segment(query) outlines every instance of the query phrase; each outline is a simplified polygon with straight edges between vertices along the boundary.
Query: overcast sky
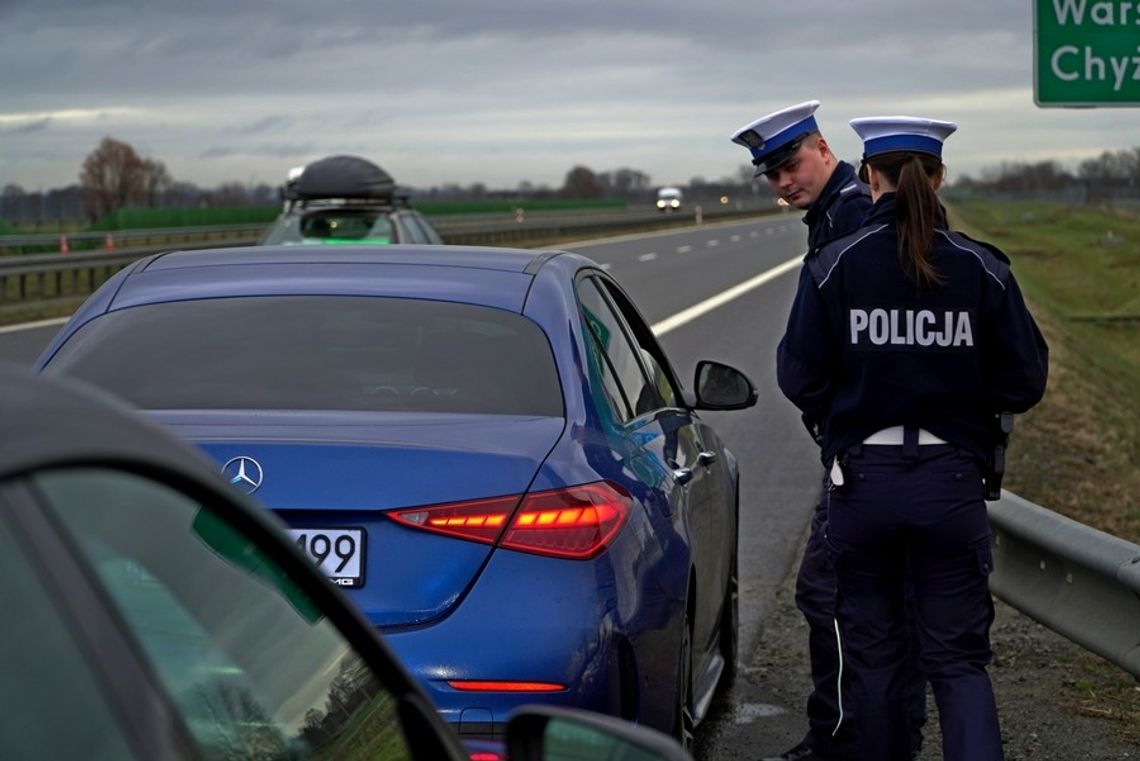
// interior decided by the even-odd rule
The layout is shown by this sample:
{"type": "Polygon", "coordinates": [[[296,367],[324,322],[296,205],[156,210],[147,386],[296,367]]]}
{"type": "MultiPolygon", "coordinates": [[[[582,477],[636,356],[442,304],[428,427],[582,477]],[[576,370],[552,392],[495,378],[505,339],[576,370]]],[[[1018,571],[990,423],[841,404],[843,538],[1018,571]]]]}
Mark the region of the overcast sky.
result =
{"type": "Polygon", "coordinates": [[[746,150],[728,141],[735,129],[767,112],[808,99],[823,101],[816,118],[838,156],[851,160],[861,151],[847,120],[865,115],[904,114],[952,120],[961,125],[944,150],[952,177],[1006,161],[1060,160],[1073,169],[1081,158],[1140,145],[1137,109],[1040,109],[1033,102],[1033,5],[1031,0],[802,0],[780,3],[763,0],[345,0],[0,0],[0,186],[14,181],[31,191],[75,183],[83,159],[106,134],[130,143],[144,156],[163,161],[174,178],[208,186],[228,181],[279,184],[290,167],[339,152],[362,155],[388,169],[401,184],[422,187],[451,182],[513,189],[521,180],[557,187],[576,163],[601,171],[626,166],[645,171],[657,185],[733,176],[749,159],[746,150]]]}

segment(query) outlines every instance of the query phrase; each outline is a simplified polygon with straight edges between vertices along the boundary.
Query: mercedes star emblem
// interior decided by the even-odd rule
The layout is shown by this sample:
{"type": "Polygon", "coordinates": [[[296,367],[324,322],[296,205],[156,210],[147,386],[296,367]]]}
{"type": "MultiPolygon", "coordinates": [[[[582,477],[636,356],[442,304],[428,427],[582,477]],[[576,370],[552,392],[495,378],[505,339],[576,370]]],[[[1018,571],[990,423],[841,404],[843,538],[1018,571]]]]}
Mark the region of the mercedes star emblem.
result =
{"type": "Polygon", "coordinates": [[[245,456],[239,456],[228,460],[222,468],[222,473],[232,484],[240,486],[247,494],[251,494],[259,488],[263,479],[263,470],[259,463],[251,457],[245,456]]]}

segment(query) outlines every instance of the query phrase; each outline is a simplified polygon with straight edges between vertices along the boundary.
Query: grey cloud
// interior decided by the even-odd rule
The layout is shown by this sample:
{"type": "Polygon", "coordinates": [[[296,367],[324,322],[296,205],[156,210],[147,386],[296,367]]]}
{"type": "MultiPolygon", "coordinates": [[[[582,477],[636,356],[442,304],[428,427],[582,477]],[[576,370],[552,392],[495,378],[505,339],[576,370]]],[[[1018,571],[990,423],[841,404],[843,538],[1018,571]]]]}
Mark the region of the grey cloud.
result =
{"type": "Polygon", "coordinates": [[[292,123],[293,120],[286,116],[280,115],[269,115],[250,122],[238,126],[222,132],[231,132],[248,135],[255,134],[288,128],[292,123]]]}
{"type": "Polygon", "coordinates": [[[5,130],[10,134],[26,134],[44,131],[48,129],[52,122],[51,117],[45,117],[5,130]]]}
{"type": "Polygon", "coordinates": [[[316,148],[311,142],[306,144],[280,145],[266,144],[248,147],[228,146],[217,146],[209,148],[198,155],[199,159],[215,159],[245,156],[283,158],[293,158],[307,156],[313,154],[316,148]]]}
{"type": "Polygon", "coordinates": [[[982,132],[985,151],[1030,149],[1008,125],[1041,137],[1035,151],[1048,150],[1049,124],[1084,125],[1052,140],[1068,150],[1084,134],[1090,150],[1114,147],[1106,117],[1088,112],[1074,118],[1032,109],[1031,5],[987,0],[890,0],[773,2],[762,0],[577,0],[419,0],[415,3],[221,0],[185,3],[144,0],[0,0],[0,113],[43,113],[72,108],[137,108],[149,116],[91,126],[58,120],[48,129],[4,133],[23,155],[46,149],[51,137],[86,146],[106,133],[147,145],[151,155],[197,174],[185,178],[199,183],[262,171],[276,182],[279,161],[314,157],[353,146],[413,180],[560,181],[570,162],[630,164],[661,177],[721,176],[743,162],[727,141],[729,131],[757,115],[808,98],[820,98],[829,140],[849,156],[858,149],[845,124],[850,116],[934,107],[933,117],[966,119],[959,139],[965,152],[981,153],[968,142],[982,132]],[[1010,102],[993,104],[995,91],[1010,102]]]}

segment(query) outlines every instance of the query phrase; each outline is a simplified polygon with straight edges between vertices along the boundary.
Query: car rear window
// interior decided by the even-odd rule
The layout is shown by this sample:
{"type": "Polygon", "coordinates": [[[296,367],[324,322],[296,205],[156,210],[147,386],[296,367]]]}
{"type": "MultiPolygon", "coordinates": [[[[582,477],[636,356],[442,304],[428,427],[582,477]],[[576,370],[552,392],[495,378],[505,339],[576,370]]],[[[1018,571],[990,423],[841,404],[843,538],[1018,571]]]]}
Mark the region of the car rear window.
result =
{"type": "Polygon", "coordinates": [[[446,302],[378,297],[286,296],[211,299],[140,306],[100,316],[73,335],[47,365],[45,373],[72,375],[105,388],[144,409],[250,409],[398,411],[563,416],[562,393],[547,336],[536,324],[520,315],[493,308],[446,302]]]}
{"type": "Polygon", "coordinates": [[[341,210],[327,210],[298,215],[288,215],[279,220],[268,233],[263,245],[313,244],[320,245],[385,245],[393,242],[393,224],[385,213],[341,210]]]}

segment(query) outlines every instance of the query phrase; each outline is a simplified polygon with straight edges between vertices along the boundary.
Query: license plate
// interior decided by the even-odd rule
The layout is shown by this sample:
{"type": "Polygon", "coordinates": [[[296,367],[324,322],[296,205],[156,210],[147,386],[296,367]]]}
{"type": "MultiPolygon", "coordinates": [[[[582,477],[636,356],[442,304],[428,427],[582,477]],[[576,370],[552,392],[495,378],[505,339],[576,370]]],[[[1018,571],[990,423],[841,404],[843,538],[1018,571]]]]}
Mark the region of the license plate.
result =
{"type": "Polygon", "coordinates": [[[343,587],[357,588],[364,585],[365,531],[361,528],[312,528],[289,528],[289,533],[299,548],[309,556],[318,567],[333,583],[343,587]]]}

